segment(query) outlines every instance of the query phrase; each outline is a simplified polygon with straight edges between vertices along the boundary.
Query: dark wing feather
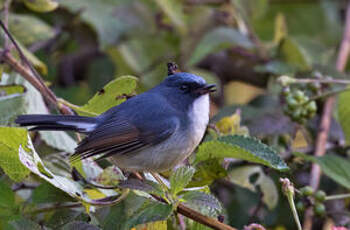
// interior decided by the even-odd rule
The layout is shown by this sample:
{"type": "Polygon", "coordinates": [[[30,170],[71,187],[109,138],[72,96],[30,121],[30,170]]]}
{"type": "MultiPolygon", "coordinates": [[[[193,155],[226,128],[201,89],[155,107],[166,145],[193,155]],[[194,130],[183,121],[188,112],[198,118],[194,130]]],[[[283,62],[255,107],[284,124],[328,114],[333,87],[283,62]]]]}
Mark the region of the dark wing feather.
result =
{"type": "MultiPolygon", "coordinates": [[[[165,109],[159,109],[159,106],[153,106],[154,110],[147,109],[141,112],[142,108],[136,113],[134,112],[129,114],[127,110],[129,108],[135,108],[136,105],[132,106],[120,107],[120,111],[112,111],[105,114],[103,118],[104,122],[98,125],[95,130],[88,135],[84,140],[80,142],[75,152],[72,157],[73,160],[86,158],[99,155],[98,159],[108,157],[117,154],[125,154],[138,151],[148,146],[154,145],[163,141],[173,134],[176,129],[179,125],[179,120],[175,117],[168,117],[165,109]]],[[[156,103],[158,101],[152,100],[156,103]]]]}

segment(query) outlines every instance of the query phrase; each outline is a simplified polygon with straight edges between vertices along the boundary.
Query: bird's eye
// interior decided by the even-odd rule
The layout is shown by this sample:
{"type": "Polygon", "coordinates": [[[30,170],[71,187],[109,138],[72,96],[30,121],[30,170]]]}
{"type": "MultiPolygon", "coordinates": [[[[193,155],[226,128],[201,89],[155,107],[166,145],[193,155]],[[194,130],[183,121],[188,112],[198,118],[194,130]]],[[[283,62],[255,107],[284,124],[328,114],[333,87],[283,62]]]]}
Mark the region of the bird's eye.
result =
{"type": "Polygon", "coordinates": [[[181,85],[180,88],[182,91],[187,91],[189,87],[188,85],[181,85]]]}

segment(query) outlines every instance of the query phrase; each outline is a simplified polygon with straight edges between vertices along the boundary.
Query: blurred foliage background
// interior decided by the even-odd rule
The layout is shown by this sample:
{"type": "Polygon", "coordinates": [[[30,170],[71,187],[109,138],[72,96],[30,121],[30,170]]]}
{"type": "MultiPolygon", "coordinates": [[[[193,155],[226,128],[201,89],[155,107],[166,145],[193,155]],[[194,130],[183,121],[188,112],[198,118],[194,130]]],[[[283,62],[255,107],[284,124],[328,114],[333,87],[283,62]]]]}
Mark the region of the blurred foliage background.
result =
{"type": "MultiPolygon", "coordinates": [[[[305,84],[290,88],[277,83],[278,76],[285,75],[295,78],[326,79],[349,79],[348,75],[336,71],[335,65],[344,27],[346,1],[336,0],[61,0],[0,0],[1,19],[8,17],[8,26],[11,33],[24,50],[26,55],[56,95],[75,105],[83,105],[109,82],[123,75],[134,75],[140,80],[136,92],[140,93],[154,86],[164,79],[167,73],[166,63],[175,61],[183,71],[199,74],[210,83],[216,83],[219,90],[212,96],[211,111],[211,121],[221,133],[255,136],[273,148],[288,164],[291,169],[289,173],[282,174],[265,167],[243,161],[228,159],[224,160],[225,173],[220,174],[221,166],[215,171],[212,165],[204,170],[218,175],[208,176],[210,188],[224,207],[225,223],[240,229],[250,223],[257,222],[269,229],[297,229],[286,199],[282,195],[277,181],[281,175],[289,177],[297,189],[310,183],[310,161],[320,164],[326,175],[322,177],[321,187],[327,194],[344,193],[350,188],[350,171],[347,146],[350,135],[350,124],[347,92],[341,94],[333,114],[330,136],[327,146],[328,158],[308,158],[301,154],[295,157],[292,152],[312,153],[321,111],[324,101],[322,95],[333,90],[344,90],[341,86],[328,85],[324,86],[305,84]],[[302,92],[299,112],[290,106],[297,90],[302,92]],[[6,3],[10,5],[8,16],[4,15],[6,3]],[[294,91],[290,93],[283,94],[285,89],[294,91]]],[[[27,181],[13,182],[2,172],[0,190],[10,187],[14,191],[29,191],[27,209],[46,203],[53,203],[71,200],[66,194],[37,178],[27,181]]],[[[41,224],[53,229],[73,229],[73,224],[67,224],[74,220],[92,223],[98,222],[82,212],[71,209],[63,209],[31,218],[33,226],[37,227],[41,224]]],[[[314,230],[330,224],[350,226],[348,202],[337,201],[327,202],[327,212],[315,218],[314,230]]],[[[52,137],[45,137],[46,143],[37,138],[34,143],[41,154],[50,157],[53,147],[70,152],[47,140],[52,137]]],[[[4,118],[11,111],[16,110],[8,104],[0,104],[1,125],[13,125],[14,116],[24,111],[18,110],[12,114],[10,119],[4,118]]],[[[30,222],[22,221],[4,229],[19,229],[30,222]]],[[[13,74],[7,65],[1,64],[1,70],[9,74],[13,74]]],[[[205,140],[210,140],[216,131],[210,129],[205,140]]],[[[188,229],[205,229],[202,225],[189,225],[188,229]]],[[[304,205],[310,205],[306,198],[298,198],[304,205]]],[[[6,81],[7,84],[24,84],[20,82],[6,81]]],[[[104,228],[110,227],[105,219],[104,228]]],[[[118,208],[111,208],[114,212],[118,213],[118,208]]],[[[0,43],[4,45],[4,35],[0,43]]]]}

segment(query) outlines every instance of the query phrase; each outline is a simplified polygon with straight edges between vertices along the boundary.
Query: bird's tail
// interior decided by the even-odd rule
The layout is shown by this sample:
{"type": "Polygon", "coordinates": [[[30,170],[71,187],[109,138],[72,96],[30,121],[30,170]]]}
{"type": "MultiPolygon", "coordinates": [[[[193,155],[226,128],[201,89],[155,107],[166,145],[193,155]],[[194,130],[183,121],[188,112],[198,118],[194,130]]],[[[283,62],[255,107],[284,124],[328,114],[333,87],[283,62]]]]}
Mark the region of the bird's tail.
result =
{"type": "Polygon", "coordinates": [[[92,117],[87,117],[72,115],[35,115],[29,114],[31,115],[22,115],[18,116],[15,122],[21,126],[34,126],[29,130],[55,130],[74,131],[84,133],[92,132],[97,124],[97,119],[92,117]]]}

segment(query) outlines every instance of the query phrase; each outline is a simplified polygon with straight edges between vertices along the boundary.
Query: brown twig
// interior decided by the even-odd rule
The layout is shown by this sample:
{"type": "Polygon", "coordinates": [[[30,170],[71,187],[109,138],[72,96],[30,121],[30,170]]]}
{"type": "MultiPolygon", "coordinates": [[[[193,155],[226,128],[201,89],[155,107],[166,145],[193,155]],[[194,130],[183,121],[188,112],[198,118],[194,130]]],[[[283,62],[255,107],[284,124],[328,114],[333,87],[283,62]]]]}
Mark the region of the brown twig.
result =
{"type": "MultiPolygon", "coordinates": [[[[4,24],[7,29],[8,27],[8,19],[9,9],[11,2],[11,0],[6,0],[4,4],[3,10],[4,20],[4,24]]],[[[10,46],[8,37],[6,36],[5,35],[4,42],[4,48],[7,52],[8,51],[10,50],[10,46]]]]}
{"type": "MultiPolygon", "coordinates": [[[[333,96],[328,98],[325,102],[318,133],[317,135],[314,156],[323,156],[326,152],[326,147],[331,121],[332,109],[334,105],[336,100],[335,96],[333,96]]],[[[346,19],[343,37],[340,47],[338,56],[336,64],[336,68],[339,72],[343,72],[345,68],[347,62],[350,49],[350,1],[347,6],[346,15],[346,19]]],[[[318,190],[320,180],[321,172],[319,165],[313,163],[311,170],[310,180],[310,184],[314,190],[318,190]]],[[[303,227],[304,230],[312,230],[312,223],[313,213],[312,208],[308,208],[305,213],[303,227]]]]}
{"type": "Polygon", "coordinates": [[[177,212],[197,222],[210,227],[217,230],[236,230],[236,229],[217,220],[209,217],[205,216],[198,212],[183,205],[184,204],[179,204],[177,208],[177,212]]]}

